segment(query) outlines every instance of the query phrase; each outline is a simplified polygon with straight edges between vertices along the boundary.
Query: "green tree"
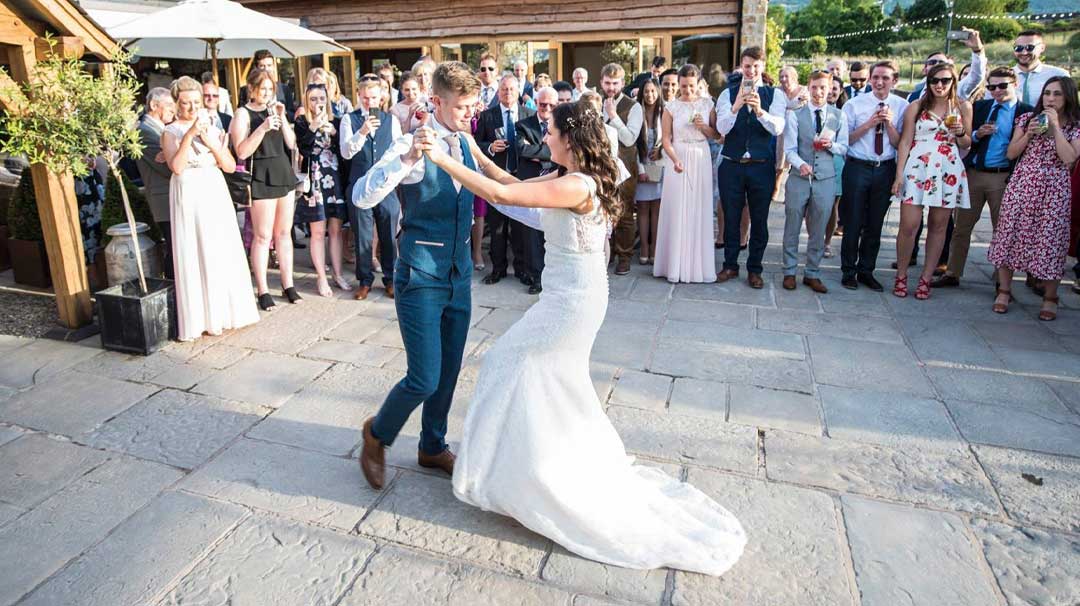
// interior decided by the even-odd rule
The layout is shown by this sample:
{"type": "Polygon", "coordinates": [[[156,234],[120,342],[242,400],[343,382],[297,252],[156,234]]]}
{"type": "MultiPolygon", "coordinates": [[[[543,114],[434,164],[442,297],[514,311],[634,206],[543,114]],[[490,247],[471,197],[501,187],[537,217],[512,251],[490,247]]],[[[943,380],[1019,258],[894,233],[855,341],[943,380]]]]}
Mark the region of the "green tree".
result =
{"type": "MultiPolygon", "coordinates": [[[[888,27],[894,24],[894,20],[882,13],[881,6],[874,0],[813,0],[803,8],[790,14],[786,24],[787,33],[793,38],[807,38],[817,35],[825,36],[888,27]]],[[[889,44],[898,38],[894,32],[886,30],[871,34],[829,39],[830,51],[841,54],[881,54],[887,52],[889,44]]],[[[784,45],[787,52],[801,56],[810,56],[805,42],[784,45]]]]}
{"type": "Polygon", "coordinates": [[[766,59],[766,73],[770,74],[774,79],[778,78],[778,73],[782,65],[782,60],[785,53],[783,42],[785,35],[785,11],[782,5],[769,8],[766,21],[766,43],[765,47],[766,59]]]}
{"type": "Polygon", "coordinates": [[[805,45],[807,52],[811,57],[825,54],[828,47],[828,41],[822,36],[818,35],[816,36],[811,36],[805,45]]]}

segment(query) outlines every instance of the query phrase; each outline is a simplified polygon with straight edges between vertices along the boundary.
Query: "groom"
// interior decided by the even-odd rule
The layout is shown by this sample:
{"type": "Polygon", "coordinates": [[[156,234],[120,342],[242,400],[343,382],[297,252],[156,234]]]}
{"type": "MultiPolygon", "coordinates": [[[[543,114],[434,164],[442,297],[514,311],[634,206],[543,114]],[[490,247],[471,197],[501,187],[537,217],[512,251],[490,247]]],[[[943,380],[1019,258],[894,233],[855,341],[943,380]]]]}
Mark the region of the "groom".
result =
{"type": "MultiPolygon", "coordinates": [[[[355,185],[351,197],[358,208],[372,208],[396,188],[402,209],[399,255],[394,274],[395,304],[407,358],[407,374],[389,393],[377,414],[364,422],[360,464],[366,480],[374,489],[382,489],[385,477],[385,448],[390,446],[412,412],[423,403],[418,465],[453,473],[455,457],[446,445],[447,418],[458,376],[471,315],[471,278],[472,268],[470,238],[473,216],[473,194],[432,163],[426,162],[411,134],[398,138],[377,163],[355,185]]],[[[433,73],[431,101],[435,107],[428,124],[452,156],[471,168],[476,166],[469,149],[457,133],[469,131],[481,83],[466,64],[458,62],[441,63],[433,73]]]]}

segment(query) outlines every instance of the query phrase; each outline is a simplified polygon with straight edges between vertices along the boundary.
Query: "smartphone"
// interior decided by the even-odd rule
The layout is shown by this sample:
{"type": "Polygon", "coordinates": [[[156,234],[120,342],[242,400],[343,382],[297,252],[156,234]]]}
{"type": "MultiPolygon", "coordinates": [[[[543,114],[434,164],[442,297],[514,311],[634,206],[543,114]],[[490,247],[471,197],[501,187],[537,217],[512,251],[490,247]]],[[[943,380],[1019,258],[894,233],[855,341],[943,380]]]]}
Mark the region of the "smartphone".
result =
{"type": "Polygon", "coordinates": [[[744,78],[741,83],[741,88],[748,90],[752,90],[755,88],[753,80],[748,79],[744,78]]]}
{"type": "Polygon", "coordinates": [[[968,40],[971,36],[971,32],[960,30],[952,30],[947,33],[947,39],[951,40],[960,41],[964,41],[968,40]]]}

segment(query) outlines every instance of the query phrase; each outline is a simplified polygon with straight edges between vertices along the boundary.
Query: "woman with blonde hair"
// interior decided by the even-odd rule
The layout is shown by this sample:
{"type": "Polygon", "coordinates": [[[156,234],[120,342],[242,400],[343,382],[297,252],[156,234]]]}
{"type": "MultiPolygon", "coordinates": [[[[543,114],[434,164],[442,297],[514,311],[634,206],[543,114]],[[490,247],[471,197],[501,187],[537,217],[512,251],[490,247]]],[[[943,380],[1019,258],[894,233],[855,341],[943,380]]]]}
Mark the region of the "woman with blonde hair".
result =
{"type": "Polygon", "coordinates": [[[229,131],[233,146],[240,158],[251,158],[251,214],[254,236],[251,248],[251,260],[254,270],[260,308],[266,311],[276,306],[268,288],[267,272],[271,239],[275,243],[283,295],[291,303],[298,303],[301,299],[293,284],[293,246],[291,234],[295,205],[296,176],[292,167],[290,150],[296,147],[295,133],[285,118],[285,106],[276,100],[276,82],[273,73],[263,70],[252,70],[247,79],[249,101],[236,113],[229,131]]]}
{"type": "Polygon", "coordinates": [[[222,172],[231,173],[237,168],[222,131],[212,125],[202,103],[202,85],[194,79],[184,76],[173,82],[171,89],[177,108],[176,120],[164,129],[161,141],[164,158],[171,171],[169,201],[179,340],[190,341],[204,334],[218,335],[227,329],[237,328],[258,322],[259,318],[251,288],[251,280],[229,194],[222,172]]]}

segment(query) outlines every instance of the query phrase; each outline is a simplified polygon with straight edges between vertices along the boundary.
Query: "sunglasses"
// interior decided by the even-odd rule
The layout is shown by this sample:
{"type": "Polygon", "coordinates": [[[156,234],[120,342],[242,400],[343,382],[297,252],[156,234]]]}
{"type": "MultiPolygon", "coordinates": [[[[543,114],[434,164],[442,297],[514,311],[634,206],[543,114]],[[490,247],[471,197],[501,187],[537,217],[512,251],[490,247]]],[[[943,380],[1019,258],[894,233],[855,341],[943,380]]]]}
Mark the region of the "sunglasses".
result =
{"type": "Polygon", "coordinates": [[[943,77],[939,78],[928,78],[928,84],[932,85],[951,84],[954,79],[951,77],[943,77]]]}
{"type": "Polygon", "coordinates": [[[358,80],[362,82],[367,81],[379,81],[383,79],[379,77],[372,75],[365,75],[358,80]]]}
{"type": "Polygon", "coordinates": [[[947,62],[946,60],[936,59],[929,59],[923,62],[925,66],[933,66],[947,62]]]}
{"type": "Polygon", "coordinates": [[[1012,82],[1003,82],[996,84],[987,84],[986,87],[987,91],[1002,90],[1003,91],[1008,89],[1012,84],[1012,82]]]}
{"type": "Polygon", "coordinates": [[[212,94],[204,93],[203,96],[204,99],[208,98],[215,99],[220,97],[220,95],[218,94],[212,94]]]}
{"type": "Polygon", "coordinates": [[[1028,52],[1033,52],[1037,48],[1037,44],[1029,44],[1025,45],[1014,45],[1013,49],[1015,53],[1028,52]]]}
{"type": "Polygon", "coordinates": [[[484,72],[493,72],[497,71],[497,68],[493,67],[481,67],[480,66],[479,71],[484,72]]]}
{"type": "Polygon", "coordinates": [[[865,78],[853,78],[849,81],[853,84],[856,83],[864,83],[868,80],[865,78]]]}

